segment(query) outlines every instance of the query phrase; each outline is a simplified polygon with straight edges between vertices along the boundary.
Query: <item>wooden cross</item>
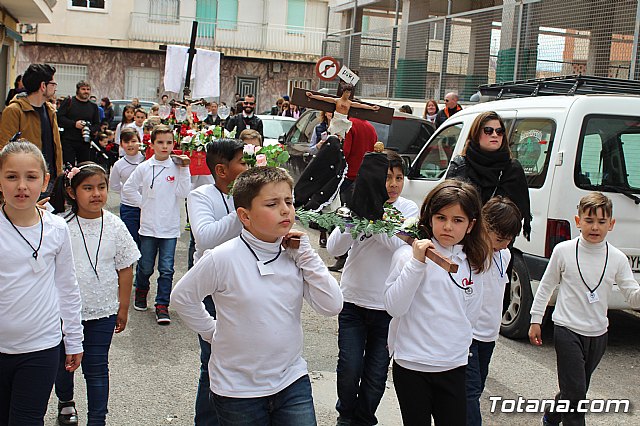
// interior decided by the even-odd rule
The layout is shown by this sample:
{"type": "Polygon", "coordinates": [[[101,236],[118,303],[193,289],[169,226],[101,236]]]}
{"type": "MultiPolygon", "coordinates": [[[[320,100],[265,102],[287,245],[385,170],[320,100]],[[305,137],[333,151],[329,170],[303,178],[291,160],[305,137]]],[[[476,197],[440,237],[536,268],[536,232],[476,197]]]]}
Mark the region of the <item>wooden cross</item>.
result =
{"type": "MultiPolygon", "coordinates": [[[[304,107],[333,113],[336,107],[335,103],[328,102],[308,97],[307,92],[324,97],[339,99],[338,96],[298,88],[294,88],[291,100],[291,102],[299,107],[304,107]]],[[[349,110],[349,117],[353,117],[365,120],[377,122],[390,125],[392,122],[394,110],[392,108],[380,106],[378,110],[365,109],[352,106],[349,110]]],[[[356,102],[371,106],[376,106],[375,104],[359,101],[356,102]]]]}

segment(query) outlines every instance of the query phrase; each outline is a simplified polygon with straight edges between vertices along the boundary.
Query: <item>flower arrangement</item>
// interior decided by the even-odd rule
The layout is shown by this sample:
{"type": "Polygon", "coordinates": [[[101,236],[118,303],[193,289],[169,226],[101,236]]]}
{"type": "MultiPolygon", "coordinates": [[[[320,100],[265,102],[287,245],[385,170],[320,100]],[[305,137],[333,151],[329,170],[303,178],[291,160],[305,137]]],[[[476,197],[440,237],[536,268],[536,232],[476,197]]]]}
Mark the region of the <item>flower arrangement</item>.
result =
{"type": "Polygon", "coordinates": [[[243,159],[249,167],[260,166],[265,166],[282,167],[289,159],[289,153],[284,148],[283,144],[277,144],[265,146],[257,146],[250,144],[244,145],[243,155],[243,159]]]}

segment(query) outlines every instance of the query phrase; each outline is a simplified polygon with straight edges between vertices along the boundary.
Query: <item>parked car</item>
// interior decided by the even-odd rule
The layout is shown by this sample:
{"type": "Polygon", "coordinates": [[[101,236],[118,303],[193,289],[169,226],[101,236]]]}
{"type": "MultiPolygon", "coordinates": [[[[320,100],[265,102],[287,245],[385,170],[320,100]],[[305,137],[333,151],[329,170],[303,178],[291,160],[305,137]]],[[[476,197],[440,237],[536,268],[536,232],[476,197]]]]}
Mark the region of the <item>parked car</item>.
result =
{"type": "MultiPolygon", "coordinates": [[[[391,125],[374,122],[371,122],[375,129],[378,136],[378,140],[383,142],[387,148],[396,149],[408,166],[427,142],[435,130],[431,123],[417,116],[402,113],[395,111],[391,125]]],[[[320,111],[308,109],[299,118],[294,125],[280,141],[286,146],[290,154],[289,168],[295,180],[299,176],[311,159],[309,144],[315,127],[320,122],[320,111]]]]}
{"type": "MultiPolygon", "coordinates": [[[[114,119],[111,124],[110,128],[115,129],[122,119],[123,110],[125,106],[131,103],[131,100],[110,100],[114,111],[114,119]]],[[[146,101],[140,101],[140,105],[145,109],[148,113],[150,109],[154,104],[154,102],[146,101]]]]}
{"type": "MultiPolygon", "coordinates": [[[[606,238],[628,256],[636,280],[640,280],[640,240],[638,236],[640,219],[640,96],[618,95],[577,95],[572,96],[546,96],[509,99],[478,104],[464,109],[453,116],[440,126],[412,163],[405,184],[403,194],[420,205],[428,192],[444,179],[451,158],[461,152],[469,133],[470,126],[478,114],[487,111],[495,111],[505,119],[512,154],[523,166],[528,182],[533,219],[530,242],[520,235],[515,241],[511,282],[505,293],[505,307],[502,320],[501,333],[509,338],[523,338],[527,336],[532,300],[556,243],[578,236],[579,232],[573,219],[580,198],[592,191],[601,191],[613,200],[616,228],[606,238]]],[[[616,285],[609,300],[609,309],[630,309],[616,285]]]]}
{"type": "Polygon", "coordinates": [[[263,121],[263,131],[264,135],[263,144],[265,146],[271,145],[279,143],[279,138],[287,133],[295,123],[296,119],[290,117],[266,115],[257,115],[263,121]]]}

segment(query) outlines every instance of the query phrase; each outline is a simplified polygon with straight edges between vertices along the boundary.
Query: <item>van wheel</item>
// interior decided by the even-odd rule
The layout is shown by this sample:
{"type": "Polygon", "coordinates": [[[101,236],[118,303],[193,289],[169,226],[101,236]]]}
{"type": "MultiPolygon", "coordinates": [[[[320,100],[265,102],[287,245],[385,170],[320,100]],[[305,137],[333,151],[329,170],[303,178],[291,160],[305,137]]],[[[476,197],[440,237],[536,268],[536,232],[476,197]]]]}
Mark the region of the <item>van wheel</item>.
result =
{"type": "Polygon", "coordinates": [[[513,339],[522,339],[527,337],[530,324],[530,311],[533,300],[529,275],[527,268],[520,254],[514,253],[514,258],[513,267],[510,284],[505,288],[504,306],[500,332],[503,336],[513,339]]]}

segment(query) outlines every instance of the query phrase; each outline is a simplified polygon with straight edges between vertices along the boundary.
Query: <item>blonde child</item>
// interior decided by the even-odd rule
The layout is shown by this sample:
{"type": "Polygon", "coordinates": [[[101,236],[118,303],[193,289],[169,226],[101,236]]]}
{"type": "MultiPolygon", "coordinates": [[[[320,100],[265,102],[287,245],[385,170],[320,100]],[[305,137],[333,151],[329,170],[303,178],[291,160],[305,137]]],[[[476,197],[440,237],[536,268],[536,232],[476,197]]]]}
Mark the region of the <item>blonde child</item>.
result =
{"type": "Polygon", "coordinates": [[[511,259],[511,253],[507,247],[520,232],[522,227],[522,218],[519,210],[515,203],[506,197],[498,196],[492,198],[483,206],[482,213],[487,228],[492,256],[491,263],[483,276],[483,297],[479,316],[473,327],[473,340],[469,350],[470,356],[466,371],[467,411],[467,426],[481,425],[480,398],[484,389],[491,359],[501,324],[505,287],[509,280],[507,269],[511,259]]]}
{"type": "Polygon", "coordinates": [[[392,317],[389,333],[389,349],[393,359],[393,377],[404,425],[430,424],[432,415],[436,425],[463,426],[466,422],[465,370],[468,360],[468,352],[473,336],[473,325],[477,319],[482,298],[482,274],[488,266],[489,249],[486,239],[479,195],[472,185],[455,180],[445,180],[428,194],[421,208],[419,227],[425,230],[429,239],[415,240],[412,245],[399,248],[394,254],[385,292],[385,307],[392,317]],[[457,273],[449,273],[425,257],[426,249],[434,249],[459,265],[457,273]]]}
{"type": "Polygon", "coordinates": [[[615,220],[612,215],[613,206],[611,200],[600,192],[593,192],[583,197],[580,201],[575,221],[580,233],[578,237],[559,243],[554,249],[533,301],[529,334],[530,343],[537,346],[542,345],[541,324],[549,299],[557,287],[558,293],[552,318],[554,325],[554,342],[557,359],[557,370],[559,390],[555,400],[569,401],[569,409],[563,413],[547,410],[543,418],[544,425],[584,425],[585,413],[579,411],[578,403],[586,398],[591,377],[606,350],[608,321],[607,315],[608,303],[614,283],[633,309],[640,309],[640,287],[635,279],[627,258],[624,253],[606,241],[607,232],[614,230],[615,220]]]}
{"type": "MultiPolygon", "coordinates": [[[[82,322],[84,331],[82,371],[86,381],[88,409],[87,422],[91,425],[105,425],[109,392],[109,377],[108,356],[114,330],[118,334],[126,328],[133,276],[133,263],[139,258],[140,254],[124,223],[115,215],[104,209],[107,199],[108,188],[106,171],[98,164],[87,162],[73,168],[64,175],[58,176],[50,202],[57,212],[63,210],[66,202],[72,210],[64,215],[70,232],[74,259],[82,300],[82,322]]],[[[77,414],[74,401],[74,375],[66,370],[61,362],[54,389],[59,400],[58,422],[62,425],[77,423],[77,414]]]]}
{"type": "Polygon", "coordinates": [[[49,177],[47,165],[39,148],[29,142],[10,142],[0,152],[0,190],[4,199],[0,216],[0,258],[2,273],[0,302],[0,425],[42,425],[58,367],[61,341],[64,341],[64,363],[66,370],[71,372],[78,368],[82,359],[81,297],[75,274],[71,242],[68,229],[63,219],[36,207],[39,196],[47,187],[49,177]]]}
{"type": "Polygon", "coordinates": [[[245,129],[240,132],[239,139],[246,144],[251,144],[257,146],[262,146],[262,138],[260,134],[257,130],[251,129],[245,129]]]}
{"type": "Polygon", "coordinates": [[[274,167],[255,167],[239,175],[234,184],[233,197],[237,214],[244,227],[240,235],[207,252],[178,283],[171,296],[172,302],[185,324],[210,343],[212,352],[208,367],[212,396],[220,425],[289,424],[299,426],[317,425],[306,362],[301,356],[303,342],[301,312],[304,299],[319,313],[326,316],[338,315],[342,307],[342,297],[337,282],[328,271],[322,260],[312,248],[306,235],[291,231],[295,218],[292,194],[293,181],[285,170],[274,167]],[[211,294],[216,307],[217,319],[212,319],[201,301],[211,294]],[[289,247],[293,236],[300,238],[299,249],[289,247]]]}

